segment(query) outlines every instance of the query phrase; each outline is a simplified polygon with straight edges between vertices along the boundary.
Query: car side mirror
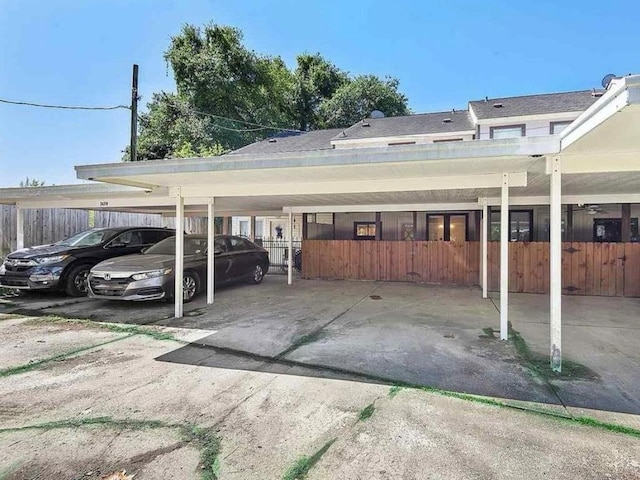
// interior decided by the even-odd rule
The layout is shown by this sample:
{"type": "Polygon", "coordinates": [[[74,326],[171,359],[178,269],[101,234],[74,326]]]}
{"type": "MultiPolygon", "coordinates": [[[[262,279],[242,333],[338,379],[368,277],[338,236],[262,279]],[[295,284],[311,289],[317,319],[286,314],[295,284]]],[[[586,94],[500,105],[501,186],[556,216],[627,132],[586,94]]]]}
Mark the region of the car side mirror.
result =
{"type": "Polygon", "coordinates": [[[219,247],[215,247],[214,250],[214,255],[222,254],[223,252],[222,248],[219,247]]]}
{"type": "Polygon", "coordinates": [[[145,247],[141,249],[141,253],[145,253],[150,247],[148,246],[146,247],[145,247]]]}

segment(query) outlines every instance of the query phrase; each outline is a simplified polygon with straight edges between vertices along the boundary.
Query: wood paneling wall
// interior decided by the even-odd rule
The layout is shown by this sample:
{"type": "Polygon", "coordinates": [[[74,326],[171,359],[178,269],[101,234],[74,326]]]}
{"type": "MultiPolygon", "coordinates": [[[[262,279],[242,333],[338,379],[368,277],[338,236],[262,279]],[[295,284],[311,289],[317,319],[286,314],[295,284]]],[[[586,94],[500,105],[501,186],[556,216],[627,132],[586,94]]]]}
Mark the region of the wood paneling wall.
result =
{"type": "MultiPolygon", "coordinates": [[[[479,284],[480,242],[362,241],[332,240],[304,240],[303,245],[303,278],[346,279],[419,282],[470,286],[479,284]]],[[[612,243],[564,242],[562,257],[563,294],[640,297],[640,243],[612,243]]],[[[549,293],[549,242],[510,242],[509,247],[509,288],[512,293],[549,293]]],[[[489,289],[496,292],[499,288],[500,270],[500,242],[488,242],[488,260],[489,289]]]]}
{"type": "MultiPolygon", "coordinates": [[[[583,295],[640,297],[640,243],[614,243],[564,242],[562,256],[562,286],[564,294],[583,295]]],[[[509,272],[509,288],[510,292],[531,293],[549,293],[549,242],[511,242],[509,246],[510,267],[509,272]]],[[[499,242],[489,242],[489,289],[495,291],[499,288],[500,265],[499,242]]]]}
{"type": "Polygon", "coordinates": [[[336,240],[305,240],[302,245],[303,259],[303,278],[348,279],[421,282],[471,286],[478,284],[479,272],[479,242],[471,242],[369,241],[336,240]]]}

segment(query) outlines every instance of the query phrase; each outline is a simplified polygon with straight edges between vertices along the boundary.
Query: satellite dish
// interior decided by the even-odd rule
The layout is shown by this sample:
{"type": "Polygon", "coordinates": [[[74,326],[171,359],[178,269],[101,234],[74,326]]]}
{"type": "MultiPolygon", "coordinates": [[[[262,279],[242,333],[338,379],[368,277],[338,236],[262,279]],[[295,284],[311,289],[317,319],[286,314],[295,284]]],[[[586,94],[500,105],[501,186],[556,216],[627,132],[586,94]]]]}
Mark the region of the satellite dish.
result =
{"type": "Polygon", "coordinates": [[[384,118],[385,116],[385,115],[382,111],[378,110],[373,110],[370,115],[370,118],[375,119],[384,118]]]}
{"type": "Polygon", "coordinates": [[[606,90],[613,79],[617,78],[618,77],[614,74],[608,74],[604,76],[601,83],[603,88],[606,90]]]}

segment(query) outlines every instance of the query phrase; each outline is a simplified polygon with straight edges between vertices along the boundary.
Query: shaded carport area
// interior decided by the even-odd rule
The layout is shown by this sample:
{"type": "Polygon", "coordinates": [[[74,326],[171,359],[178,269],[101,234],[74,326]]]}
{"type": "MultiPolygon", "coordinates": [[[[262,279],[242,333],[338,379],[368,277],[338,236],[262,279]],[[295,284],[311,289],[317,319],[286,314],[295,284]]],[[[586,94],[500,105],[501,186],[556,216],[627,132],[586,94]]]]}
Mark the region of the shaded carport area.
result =
{"type": "MultiPolygon", "coordinates": [[[[640,413],[638,385],[631,376],[638,371],[637,300],[594,297],[589,304],[561,296],[560,241],[562,203],[602,201],[635,201],[639,184],[638,163],[628,160],[638,149],[631,130],[619,139],[600,132],[616,114],[635,110],[629,99],[610,116],[593,125],[572,142],[575,148],[599,135],[587,152],[575,151],[575,158],[601,150],[609,162],[573,162],[562,154],[562,138],[548,137],[407,146],[260,157],[229,155],[217,158],[173,160],[77,167],[80,178],[165,192],[179,223],[189,205],[205,205],[210,218],[219,212],[265,211],[330,211],[338,207],[353,212],[359,208],[431,210],[440,211],[476,208],[484,213],[492,198],[504,209],[521,201],[551,204],[551,295],[509,295],[507,268],[501,269],[500,295],[489,296],[484,274],[478,279],[484,290],[381,282],[331,282],[269,278],[257,289],[234,287],[208,293],[205,306],[158,306],[158,318],[149,317],[152,306],[124,305],[109,307],[110,320],[137,322],[215,329],[215,334],[164,356],[159,360],[211,366],[392,383],[409,383],[522,400],[537,400],[552,404],[640,413]],[[565,368],[562,375],[550,373],[549,351],[555,368],[559,369],[562,355],[561,332],[565,328],[565,368]]],[[[71,312],[60,314],[84,317],[97,307],[82,302],[71,312]]],[[[501,228],[501,258],[508,258],[506,214],[501,228]]],[[[607,103],[618,94],[612,90],[602,98],[607,103]]],[[[177,259],[182,257],[178,241],[177,259]]]]}

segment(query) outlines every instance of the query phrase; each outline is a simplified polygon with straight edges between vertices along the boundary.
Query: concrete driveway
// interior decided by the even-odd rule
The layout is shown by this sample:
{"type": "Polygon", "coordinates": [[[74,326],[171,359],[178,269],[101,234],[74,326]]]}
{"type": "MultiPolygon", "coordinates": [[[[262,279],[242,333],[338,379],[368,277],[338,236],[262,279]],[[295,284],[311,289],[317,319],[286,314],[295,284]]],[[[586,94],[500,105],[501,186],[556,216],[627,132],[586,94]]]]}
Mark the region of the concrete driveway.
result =
{"type": "Polygon", "coordinates": [[[511,295],[512,341],[503,342],[496,338],[499,319],[496,300],[482,300],[477,290],[401,283],[326,281],[297,281],[289,288],[284,277],[268,276],[261,286],[237,286],[218,290],[214,307],[206,307],[203,296],[187,306],[185,319],[172,319],[172,306],[164,304],[135,304],[46,297],[20,297],[8,311],[61,315],[67,317],[206,330],[216,332],[158,357],[160,361],[215,367],[373,382],[424,385],[443,389],[546,404],[640,414],[640,383],[636,380],[640,365],[640,301],[633,299],[594,297],[564,297],[564,340],[565,368],[562,375],[552,374],[547,367],[548,331],[548,297],[540,295],[511,295]]]}

